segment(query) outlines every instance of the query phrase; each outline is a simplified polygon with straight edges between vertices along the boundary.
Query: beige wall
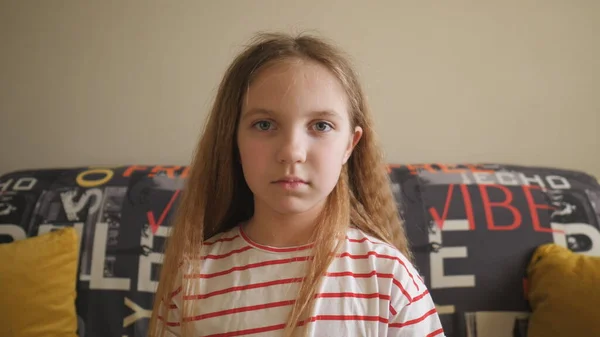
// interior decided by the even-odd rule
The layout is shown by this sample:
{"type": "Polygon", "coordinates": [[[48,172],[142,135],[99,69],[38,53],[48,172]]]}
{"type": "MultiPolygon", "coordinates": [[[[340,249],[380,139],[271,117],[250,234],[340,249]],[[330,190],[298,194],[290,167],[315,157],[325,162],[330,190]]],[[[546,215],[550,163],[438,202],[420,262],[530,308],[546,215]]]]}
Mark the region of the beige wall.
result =
{"type": "Polygon", "coordinates": [[[577,168],[600,176],[599,126],[600,118],[600,1],[432,1],[244,1],[104,1],[0,1],[0,174],[14,169],[79,165],[158,164],[187,164],[222,71],[253,31],[267,29],[290,31],[314,30],[335,40],[352,55],[362,77],[373,108],[380,136],[389,162],[500,162],[577,168]]]}

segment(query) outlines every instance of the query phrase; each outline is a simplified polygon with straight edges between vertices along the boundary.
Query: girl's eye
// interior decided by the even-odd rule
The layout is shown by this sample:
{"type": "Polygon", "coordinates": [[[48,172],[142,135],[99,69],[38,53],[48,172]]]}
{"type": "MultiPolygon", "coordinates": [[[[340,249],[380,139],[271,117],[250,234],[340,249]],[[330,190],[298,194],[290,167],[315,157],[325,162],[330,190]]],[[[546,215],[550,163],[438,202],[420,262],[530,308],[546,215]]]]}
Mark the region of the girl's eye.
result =
{"type": "Polygon", "coordinates": [[[332,127],[329,123],[323,122],[317,122],[315,125],[315,130],[319,132],[327,132],[331,130],[332,128],[332,127]]]}
{"type": "Polygon", "coordinates": [[[265,131],[269,130],[271,126],[271,122],[267,121],[260,121],[256,123],[255,122],[254,127],[256,127],[260,130],[265,131]]]}

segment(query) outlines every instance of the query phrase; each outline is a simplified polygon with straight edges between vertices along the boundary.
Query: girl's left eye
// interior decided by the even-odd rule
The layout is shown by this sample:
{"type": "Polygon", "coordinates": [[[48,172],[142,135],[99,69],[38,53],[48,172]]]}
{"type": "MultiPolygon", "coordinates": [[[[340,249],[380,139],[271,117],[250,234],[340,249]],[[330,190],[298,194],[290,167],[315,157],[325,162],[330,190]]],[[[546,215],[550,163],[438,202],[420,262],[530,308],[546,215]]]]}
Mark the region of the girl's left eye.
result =
{"type": "Polygon", "coordinates": [[[267,131],[271,128],[272,124],[270,121],[262,120],[263,121],[259,121],[253,124],[254,127],[257,128],[262,131],[267,131]]]}
{"type": "Polygon", "coordinates": [[[329,123],[323,122],[316,122],[314,126],[317,132],[327,132],[331,130],[332,128],[332,127],[329,123]]]}

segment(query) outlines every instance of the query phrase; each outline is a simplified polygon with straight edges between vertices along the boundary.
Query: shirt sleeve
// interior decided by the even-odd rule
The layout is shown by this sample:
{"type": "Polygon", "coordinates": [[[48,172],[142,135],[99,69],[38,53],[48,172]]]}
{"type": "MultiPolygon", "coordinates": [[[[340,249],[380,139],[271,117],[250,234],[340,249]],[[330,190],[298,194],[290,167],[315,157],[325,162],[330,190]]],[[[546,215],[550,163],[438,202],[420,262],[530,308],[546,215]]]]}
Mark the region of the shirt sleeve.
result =
{"type": "Polygon", "coordinates": [[[390,313],[388,323],[388,337],[414,337],[418,336],[429,337],[445,337],[444,331],[433,301],[426,286],[418,272],[410,262],[404,258],[400,258],[393,274],[394,278],[390,298],[390,313]]]}

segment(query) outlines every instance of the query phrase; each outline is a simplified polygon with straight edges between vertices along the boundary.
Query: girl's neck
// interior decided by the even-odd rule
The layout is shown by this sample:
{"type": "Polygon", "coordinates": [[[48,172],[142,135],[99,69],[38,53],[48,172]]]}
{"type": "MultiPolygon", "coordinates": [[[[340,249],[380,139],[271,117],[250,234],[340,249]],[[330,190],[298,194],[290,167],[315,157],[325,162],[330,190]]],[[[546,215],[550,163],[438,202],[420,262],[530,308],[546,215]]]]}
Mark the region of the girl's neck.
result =
{"type": "Polygon", "coordinates": [[[260,208],[255,209],[254,216],[243,225],[243,229],[246,235],[253,241],[262,245],[274,247],[292,247],[306,244],[310,241],[318,216],[324,206],[319,205],[305,212],[297,214],[282,214],[260,208]]]}

